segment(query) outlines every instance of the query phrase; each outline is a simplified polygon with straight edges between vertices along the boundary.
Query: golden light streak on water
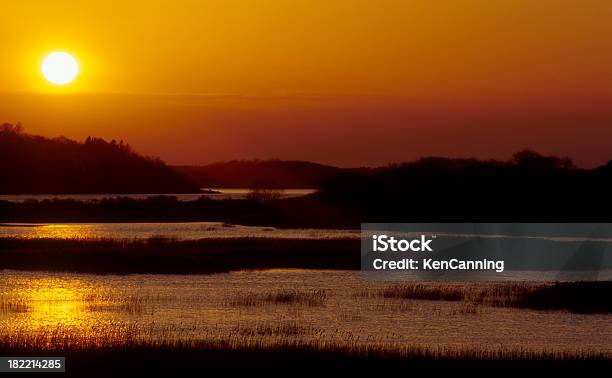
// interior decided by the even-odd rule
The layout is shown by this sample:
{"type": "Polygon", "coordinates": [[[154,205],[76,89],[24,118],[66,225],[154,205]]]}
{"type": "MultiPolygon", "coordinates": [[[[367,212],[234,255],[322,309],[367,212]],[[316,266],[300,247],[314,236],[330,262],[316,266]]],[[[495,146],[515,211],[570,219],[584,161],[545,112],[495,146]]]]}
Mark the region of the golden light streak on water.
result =
{"type": "Polygon", "coordinates": [[[386,283],[364,282],[358,272],[291,270],[275,270],[207,275],[114,275],[102,276],[83,274],[0,271],[0,343],[6,346],[64,349],[75,346],[123,345],[132,341],[159,342],[213,340],[232,341],[240,345],[251,343],[305,342],[326,345],[375,345],[397,348],[413,345],[428,348],[455,348],[475,350],[495,351],[501,347],[510,350],[556,351],[562,353],[612,353],[612,314],[577,314],[564,311],[544,311],[471,305],[460,301],[404,300],[374,295],[387,287],[386,283]],[[294,301],[284,293],[289,289],[301,295],[294,301]]]}
{"type": "Polygon", "coordinates": [[[161,237],[183,239],[220,238],[240,238],[249,237],[295,239],[295,238],[318,239],[353,238],[357,240],[360,236],[360,230],[308,229],[286,229],[270,227],[236,225],[219,222],[181,222],[177,223],[95,223],[43,224],[26,224],[20,223],[0,224],[0,237],[13,237],[29,239],[43,238],[48,239],[142,239],[154,237],[161,237]]]}
{"type": "Polygon", "coordinates": [[[93,229],[94,225],[82,224],[52,224],[50,225],[45,225],[31,228],[31,232],[26,237],[30,239],[42,238],[49,239],[85,239],[94,237],[93,229]]]}
{"type": "Polygon", "coordinates": [[[0,335],[5,341],[15,337],[28,337],[39,345],[66,342],[70,344],[88,343],[93,344],[112,333],[124,328],[126,324],[121,324],[117,327],[108,327],[116,323],[116,313],[100,311],[92,303],[103,303],[114,297],[112,288],[102,284],[93,284],[77,278],[40,274],[26,275],[11,276],[4,281],[0,297],[0,335]]]}

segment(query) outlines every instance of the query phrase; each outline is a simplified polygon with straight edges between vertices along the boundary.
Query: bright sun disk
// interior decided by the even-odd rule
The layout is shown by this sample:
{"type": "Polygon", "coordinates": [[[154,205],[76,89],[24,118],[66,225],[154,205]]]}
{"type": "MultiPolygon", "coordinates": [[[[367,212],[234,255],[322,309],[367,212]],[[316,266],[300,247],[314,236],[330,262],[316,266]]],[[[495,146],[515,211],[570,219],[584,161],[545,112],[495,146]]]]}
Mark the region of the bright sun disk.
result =
{"type": "Polygon", "coordinates": [[[65,52],[55,52],[48,55],[44,60],[41,66],[44,77],[50,82],[57,85],[63,85],[68,84],[74,80],[78,74],[79,68],[77,61],[73,56],[65,52]]]}

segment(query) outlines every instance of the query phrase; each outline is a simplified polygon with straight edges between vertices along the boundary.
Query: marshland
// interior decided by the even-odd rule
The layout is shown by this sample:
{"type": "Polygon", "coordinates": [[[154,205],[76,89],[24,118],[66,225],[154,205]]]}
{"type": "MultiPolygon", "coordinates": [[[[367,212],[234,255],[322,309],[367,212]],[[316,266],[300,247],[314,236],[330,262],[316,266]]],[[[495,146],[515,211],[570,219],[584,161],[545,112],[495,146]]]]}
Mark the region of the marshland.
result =
{"type": "MultiPolygon", "coordinates": [[[[66,355],[81,371],[95,366],[100,375],[112,368],[99,361],[100,353],[118,360],[127,368],[145,365],[159,359],[186,366],[203,361],[211,365],[245,361],[241,367],[267,362],[290,367],[293,360],[316,366],[347,365],[357,369],[384,366],[419,366],[452,367],[458,364],[500,361],[510,368],[527,365],[568,369],[587,361],[590,366],[608,365],[612,360],[612,308],[608,299],[612,293],[612,281],[583,282],[544,280],[545,272],[526,272],[523,281],[504,282],[400,281],[368,281],[360,271],[360,240],[355,230],[282,229],[214,223],[177,224],[76,224],[4,225],[0,242],[0,346],[3,355],[66,355]]],[[[536,246],[552,244],[557,252],[570,248],[565,244],[584,241],[537,240],[529,241],[536,246]]]]}
{"type": "Polygon", "coordinates": [[[476,375],[521,377],[540,369],[543,377],[564,373],[582,377],[612,369],[612,155],[609,148],[612,137],[612,1],[518,1],[270,0],[86,1],[0,1],[2,19],[0,77],[0,373],[4,356],[65,356],[67,374],[77,376],[217,376],[244,369],[248,375],[347,374],[401,368],[402,376],[476,375]],[[394,233],[411,235],[393,248],[394,233]]]}
{"type": "Polygon", "coordinates": [[[18,271],[6,270],[0,273],[0,348],[5,352],[22,350],[34,353],[87,353],[92,350],[107,350],[120,355],[129,351],[198,350],[215,355],[225,351],[224,356],[255,356],[265,351],[321,358],[359,359],[364,356],[402,361],[417,360],[599,361],[603,363],[612,359],[612,309],[604,298],[609,297],[612,287],[609,282],[579,283],[391,283],[363,281],[358,272],[347,270],[269,269],[265,270],[193,275],[160,275],[150,274],[106,275],[18,271]]]}

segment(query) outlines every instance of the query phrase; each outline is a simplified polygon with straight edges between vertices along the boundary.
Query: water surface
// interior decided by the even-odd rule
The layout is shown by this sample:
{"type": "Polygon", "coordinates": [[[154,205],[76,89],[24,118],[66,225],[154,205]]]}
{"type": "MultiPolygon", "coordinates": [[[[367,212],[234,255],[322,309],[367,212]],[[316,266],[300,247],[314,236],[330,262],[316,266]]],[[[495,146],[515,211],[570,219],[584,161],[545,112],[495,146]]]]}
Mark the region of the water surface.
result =
{"type": "Polygon", "coordinates": [[[468,307],[462,302],[394,299],[371,295],[373,291],[385,287],[385,283],[363,282],[358,272],[297,270],[274,270],[210,275],[179,276],[139,275],[113,276],[5,271],[0,273],[0,338],[37,337],[41,340],[63,339],[78,342],[112,343],[127,338],[150,340],[233,340],[241,343],[250,340],[277,342],[311,342],[349,345],[420,346],[438,348],[466,348],[472,350],[520,350],[612,353],[612,314],[587,315],[556,311],[540,311],[482,306],[468,307]],[[294,290],[304,292],[323,291],[325,301],[312,305],[301,303],[257,303],[248,307],[240,303],[250,296],[274,293],[284,290],[294,290]]]}
{"type": "MultiPolygon", "coordinates": [[[[74,200],[87,202],[124,197],[141,200],[157,196],[169,196],[176,197],[178,201],[194,201],[204,196],[213,200],[236,199],[245,199],[252,189],[244,188],[202,188],[203,191],[210,190],[218,193],[190,193],[160,194],[14,194],[8,194],[0,195],[0,200],[15,202],[24,202],[30,200],[38,200],[38,201],[59,199],[62,200],[74,200]]],[[[282,189],[278,191],[280,198],[287,198],[298,197],[313,193],[317,190],[313,189],[282,189]]]]}
{"type": "Polygon", "coordinates": [[[39,238],[73,239],[77,238],[88,239],[100,238],[113,239],[133,239],[157,237],[173,238],[187,240],[209,238],[234,238],[251,237],[312,239],[341,238],[360,238],[360,230],[310,229],[288,229],[269,227],[235,225],[218,222],[178,222],[176,223],[82,223],[48,224],[5,223],[0,225],[0,237],[39,238]]]}

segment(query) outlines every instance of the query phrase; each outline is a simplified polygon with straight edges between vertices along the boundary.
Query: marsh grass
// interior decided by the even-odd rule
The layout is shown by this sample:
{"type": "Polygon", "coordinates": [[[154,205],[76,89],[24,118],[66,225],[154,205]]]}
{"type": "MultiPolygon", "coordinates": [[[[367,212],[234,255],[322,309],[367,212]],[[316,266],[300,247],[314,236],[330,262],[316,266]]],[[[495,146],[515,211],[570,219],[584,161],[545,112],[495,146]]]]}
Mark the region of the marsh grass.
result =
{"type": "Polygon", "coordinates": [[[31,308],[27,301],[23,299],[9,298],[2,298],[0,301],[0,314],[23,313],[27,313],[31,308]]]}
{"type": "Polygon", "coordinates": [[[407,285],[397,285],[386,288],[379,292],[379,295],[385,298],[413,299],[420,300],[433,300],[456,301],[460,301],[464,299],[465,293],[463,289],[459,287],[447,287],[434,285],[416,284],[411,284],[407,285]]]}
{"type": "Polygon", "coordinates": [[[609,352],[586,350],[567,351],[563,350],[538,350],[514,348],[481,349],[477,347],[470,348],[450,346],[436,346],[383,343],[365,344],[353,337],[344,337],[342,341],[333,341],[322,339],[306,339],[300,336],[323,333],[320,329],[292,322],[275,324],[260,324],[254,327],[236,327],[227,335],[219,336],[212,333],[208,338],[178,339],[171,338],[161,339],[150,338],[150,331],[140,329],[136,324],[108,323],[91,328],[85,334],[81,330],[64,327],[45,327],[34,333],[24,330],[15,330],[9,333],[0,334],[0,351],[9,351],[14,354],[20,351],[39,352],[59,352],[66,353],[90,350],[107,350],[130,353],[162,351],[170,353],[178,353],[190,351],[209,352],[234,352],[239,351],[250,354],[279,352],[327,356],[345,356],[357,358],[414,359],[443,360],[540,361],[540,360],[609,361],[612,357],[609,352]]]}
{"type": "MultiPolygon", "coordinates": [[[[513,282],[505,283],[460,284],[416,283],[408,283],[391,286],[381,289],[369,289],[361,291],[358,295],[364,297],[378,297],[409,300],[428,300],[461,301],[474,305],[481,305],[539,310],[560,310],[578,313],[612,313],[612,301],[607,300],[612,294],[612,281],[595,281],[592,282],[520,283],[513,282]]],[[[467,305],[465,313],[477,313],[478,311],[467,305]]]]}
{"type": "Polygon", "coordinates": [[[111,293],[103,291],[99,292],[89,292],[82,296],[82,300],[87,310],[93,312],[120,312],[132,315],[141,315],[148,310],[153,311],[156,305],[163,303],[168,303],[176,300],[176,298],[168,295],[150,294],[131,294],[111,293]]]}
{"type": "MultiPolygon", "coordinates": [[[[63,356],[79,356],[91,352],[93,356],[109,353],[153,359],[190,354],[195,364],[209,357],[214,363],[219,358],[232,362],[247,359],[256,361],[263,356],[283,361],[287,358],[296,358],[304,361],[349,359],[353,361],[412,361],[416,360],[437,361],[533,361],[611,361],[611,351],[583,350],[533,349],[480,344],[472,346],[398,343],[385,338],[367,338],[360,334],[337,327],[316,326],[303,319],[293,320],[282,317],[279,321],[258,321],[254,323],[248,320],[226,328],[205,327],[204,333],[181,324],[143,326],[137,322],[113,321],[90,325],[73,326],[64,324],[30,328],[10,327],[0,332],[0,350],[29,355],[58,353],[63,356]]],[[[434,319],[437,312],[460,316],[478,315],[485,305],[498,306],[486,298],[493,298],[501,304],[505,294],[515,292],[514,286],[502,289],[493,284],[445,285],[438,290],[463,290],[463,300],[446,302],[418,302],[415,297],[433,298],[431,295],[412,295],[413,300],[405,300],[405,296],[384,296],[384,291],[393,288],[401,293],[397,286],[376,288],[362,294],[387,305],[405,307],[405,311],[425,311],[434,319]]],[[[319,311],[304,306],[327,306],[328,294],[317,290],[272,290],[257,293],[251,292],[230,298],[228,304],[235,306],[283,306],[287,309],[296,308],[306,312],[319,311]]],[[[147,301],[169,301],[171,297],[159,295],[127,295],[123,292],[113,293],[98,290],[83,297],[92,311],[118,310],[107,306],[126,306],[119,311],[140,311],[147,301]]],[[[359,311],[350,312],[344,308],[332,306],[333,296],[328,307],[338,311],[338,316],[346,321],[353,321],[353,315],[359,317],[359,311]]],[[[420,287],[412,292],[420,293],[425,292],[420,287]]],[[[435,295],[441,299],[445,295],[435,295]]]]}
{"type": "MultiPolygon", "coordinates": [[[[128,294],[119,292],[95,291],[85,293],[82,297],[82,300],[86,302],[105,302],[128,301],[133,301],[153,303],[163,303],[175,301],[176,297],[168,295],[144,293],[128,294]]],[[[203,300],[199,297],[189,298],[195,300],[203,300]]]]}
{"type": "Polygon", "coordinates": [[[258,324],[252,327],[242,327],[240,326],[233,328],[230,334],[236,334],[242,336],[258,337],[263,336],[302,336],[320,333],[321,331],[317,328],[300,324],[294,321],[287,321],[279,323],[268,323],[258,324]]]}
{"type": "Polygon", "coordinates": [[[121,312],[133,315],[140,315],[144,313],[146,307],[146,303],[143,298],[135,297],[129,297],[124,300],[116,302],[101,302],[87,303],[86,307],[88,311],[95,312],[121,312]]]}
{"type": "Polygon", "coordinates": [[[597,281],[595,282],[562,282],[535,284],[520,283],[501,285],[496,285],[471,292],[468,298],[474,302],[499,307],[510,307],[540,310],[565,310],[577,313],[612,313],[612,301],[608,300],[612,294],[612,281],[597,281]]]}
{"type": "Polygon", "coordinates": [[[337,319],[343,322],[357,322],[362,321],[363,317],[361,313],[358,311],[353,310],[349,309],[348,309],[341,308],[337,309],[336,314],[337,319]]]}
{"type": "Polygon", "coordinates": [[[228,305],[236,307],[250,307],[270,305],[300,305],[314,307],[321,307],[326,305],[327,295],[325,290],[300,291],[296,290],[277,290],[261,293],[251,292],[230,298],[226,302],[228,305]]]}
{"type": "Polygon", "coordinates": [[[453,315],[476,315],[481,314],[482,310],[481,306],[475,303],[463,303],[457,308],[455,308],[451,309],[450,314],[453,315]]]}

